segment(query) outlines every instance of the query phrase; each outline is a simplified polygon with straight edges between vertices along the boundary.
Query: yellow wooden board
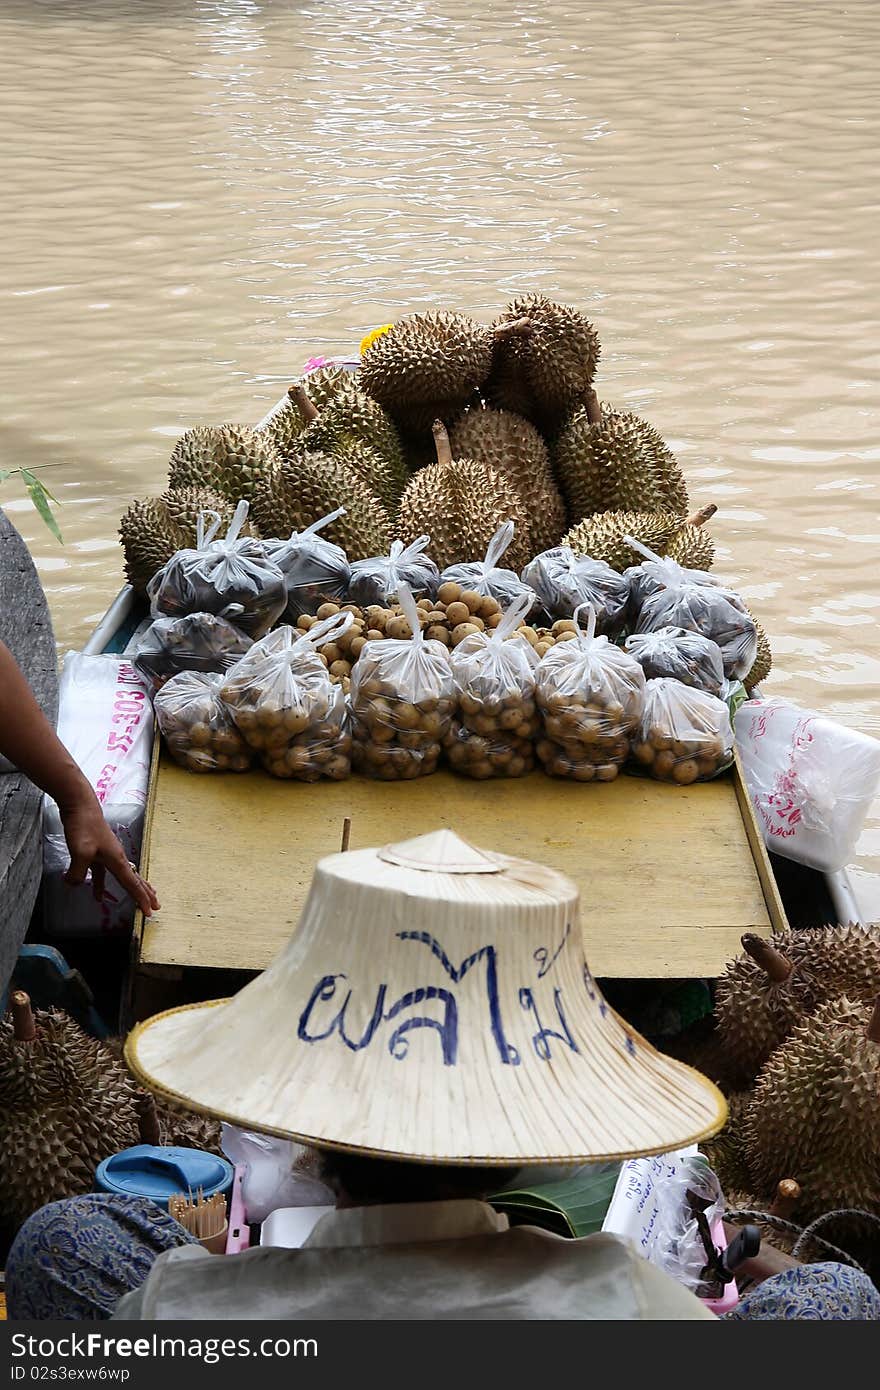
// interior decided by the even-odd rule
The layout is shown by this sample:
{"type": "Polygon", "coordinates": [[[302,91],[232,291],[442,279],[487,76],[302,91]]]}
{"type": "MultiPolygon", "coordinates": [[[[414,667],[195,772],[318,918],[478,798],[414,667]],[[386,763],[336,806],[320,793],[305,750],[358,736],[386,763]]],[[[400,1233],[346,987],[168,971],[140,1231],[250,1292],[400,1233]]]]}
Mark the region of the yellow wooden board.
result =
{"type": "Polygon", "coordinates": [[[609,784],[569,783],[536,773],[524,779],[470,782],[443,771],[421,780],[382,784],[355,777],[345,782],[309,785],[275,780],[259,772],[236,776],[199,776],[178,768],[163,753],[154,766],[142,864],[160,896],[163,911],[142,926],[140,964],[261,970],[266,967],[293,932],[318,858],[340,848],[344,818],[352,818],[351,848],[380,845],[448,825],[473,843],[551,865],[569,874],[580,885],[586,954],[593,973],[604,978],[714,977],[740,948],[739,937],[747,929],[765,933],[785,917],[738,769],[710,783],[680,788],[626,775],[609,784]]]}

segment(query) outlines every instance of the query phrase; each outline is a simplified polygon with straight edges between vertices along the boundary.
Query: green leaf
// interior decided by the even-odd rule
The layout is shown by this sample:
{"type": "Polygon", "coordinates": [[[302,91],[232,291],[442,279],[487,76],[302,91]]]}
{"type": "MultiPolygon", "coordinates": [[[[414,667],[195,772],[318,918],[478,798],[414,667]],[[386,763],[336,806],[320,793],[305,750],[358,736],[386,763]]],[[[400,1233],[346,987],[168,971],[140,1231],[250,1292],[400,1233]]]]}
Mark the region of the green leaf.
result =
{"type": "Polygon", "coordinates": [[[64,543],[59,527],[49,504],[49,497],[44,487],[32,474],[28,474],[26,470],[22,470],[22,475],[25,479],[30,497],[38,513],[50,531],[60,543],[64,543]]]}
{"type": "Polygon", "coordinates": [[[8,470],[0,469],[0,483],[4,482],[6,479],[12,475],[12,470],[8,470]]]}
{"type": "Polygon", "coordinates": [[[29,490],[34,486],[38,487],[45,495],[49,500],[57,505],[61,505],[57,499],[41,480],[37,479],[31,470],[27,469],[20,469],[21,475],[29,490]]]}

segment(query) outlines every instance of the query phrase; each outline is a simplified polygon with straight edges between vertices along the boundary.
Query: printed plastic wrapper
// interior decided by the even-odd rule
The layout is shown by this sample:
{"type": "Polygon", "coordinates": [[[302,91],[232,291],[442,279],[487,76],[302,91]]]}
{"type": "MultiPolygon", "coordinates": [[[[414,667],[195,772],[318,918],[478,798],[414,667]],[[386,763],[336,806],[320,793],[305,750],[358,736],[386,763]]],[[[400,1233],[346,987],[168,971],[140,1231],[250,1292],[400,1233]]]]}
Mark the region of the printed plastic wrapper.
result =
{"type": "Polygon", "coordinates": [[[345,719],[345,702],[341,687],[333,684],[318,649],[346,631],[354,621],[351,612],[341,612],[314,624],[306,633],[284,625],[257,642],[224,678],[220,695],[247,744],[259,754],[264,768],[275,776],[303,781],[342,780],[351,773],[351,738],[345,719]]]}
{"type": "Polygon", "coordinates": [[[605,562],[578,555],[568,547],[559,546],[541,554],[531,561],[522,572],[521,579],[535,591],[547,612],[555,618],[570,618],[578,607],[589,604],[595,612],[596,631],[601,634],[617,635],[622,629],[626,618],[629,590],[628,581],[605,562]]]}
{"type": "Polygon", "coordinates": [[[242,1198],[248,1223],[261,1223],[278,1208],[306,1206],[335,1206],[335,1195],[310,1168],[314,1152],[292,1141],[242,1130],[225,1122],[221,1126],[221,1149],[233,1166],[245,1168],[242,1186],[242,1198]]]}
{"type": "Polygon", "coordinates": [[[388,555],[363,559],[352,563],[348,598],[362,608],[375,604],[386,606],[399,600],[400,584],[404,585],[418,597],[435,597],[439,583],[439,572],[435,563],[427,553],[431,538],[424,534],[407,547],[400,539],[393,542],[388,555]]]}
{"type": "Polygon", "coordinates": [[[720,698],[671,678],[655,678],[647,682],[639,731],[632,748],[633,760],[639,767],[658,780],[684,785],[713,778],[731,764],[733,757],[733,734],[728,707],[720,698]]]}
{"type": "Polygon", "coordinates": [[[135,667],[158,689],[167,679],[184,671],[223,672],[236,662],[252,646],[252,639],[236,627],[234,621],[241,609],[233,604],[224,614],[196,613],[177,618],[163,617],[155,620],[140,639],[133,658],[135,667]]]}
{"type": "Polygon", "coordinates": [[[630,570],[630,611],[637,633],[653,633],[670,626],[697,633],[715,642],[721,650],[725,677],[742,680],[753,667],[758,647],[757,629],[742,599],[732,591],[719,586],[705,571],[687,570],[668,558],[659,557],[631,537],[626,537],[633,548],[647,557],[635,574],[630,570]]]}
{"type": "Polygon", "coordinates": [[[454,564],[443,571],[440,577],[440,583],[451,582],[459,584],[464,591],[472,591],[487,597],[494,598],[501,606],[506,606],[524,598],[529,600],[522,617],[527,615],[538,602],[538,595],[511,570],[499,568],[499,563],[512,542],[515,530],[514,522],[508,520],[499,527],[489,544],[484,560],[480,562],[454,564]]]}
{"type": "Polygon", "coordinates": [[[281,570],[265,555],[263,541],[239,536],[248,514],[248,502],[241,500],[223,541],[213,539],[221,522],[217,512],[201,512],[198,520],[196,548],[178,551],[150,581],[147,589],[153,616],[179,616],[197,612],[224,613],[233,604],[241,606],[235,625],[254,639],[263,635],[279,618],[287,603],[286,583],[281,570]]]}
{"type": "MultiPolygon", "coordinates": [[[[537,743],[537,753],[546,773],[582,781],[612,781],[629,755],[631,738],[639,725],[646,681],[641,667],[631,655],[609,642],[607,636],[595,636],[595,611],[590,607],[586,633],[579,628],[574,639],[557,644],[542,657],[536,673],[536,699],[543,716],[544,736],[537,743]]],[[[579,624],[581,608],[575,611],[575,621],[579,624]]]]}
{"type": "Polygon", "coordinates": [[[453,651],[450,658],[457,699],[457,715],[444,743],[448,763],[458,772],[479,779],[501,776],[521,776],[534,767],[533,741],[541,725],[535,698],[535,675],[539,658],[529,642],[515,634],[532,602],[526,595],[509,608],[495,629],[469,635],[453,651]]]}
{"type": "Polygon", "coordinates": [[[159,729],[174,760],[192,772],[245,772],[252,766],[253,754],[237,729],[220,697],[220,688],[224,678],[221,673],[185,671],[169,679],[155,695],[154,706],[159,729]]]}
{"type": "Polygon", "coordinates": [[[287,604],[282,617],[284,622],[295,626],[300,615],[314,615],[324,602],[343,599],[347,594],[351,571],[345,551],[321,535],[320,531],[345,513],[345,508],[340,508],[316,521],[301,532],[293,532],[287,540],[270,540],[263,542],[266,556],[282,571],[286,584],[287,604]]]}
{"type": "Polygon", "coordinates": [[[769,850],[823,872],[836,873],[851,861],[870,806],[880,787],[880,741],[782,699],[754,699],[741,704],[735,715],[735,733],[748,789],[769,850]]]}
{"type": "Polygon", "coordinates": [[[625,648],[638,660],[648,679],[671,678],[719,697],[726,682],[721,651],[716,642],[697,633],[673,626],[649,633],[634,634],[626,639],[625,648]]]}
{"type": "MultiPolygon", "coordinates": [[[[725,1201],[719,1180],[702,1154],[681,1151],[625,1161],[602,1229],[623,1236],[635,1245],[640,1255],[703,1298],[717,1297],[719,1290],[704,1282],[703,1272],[710,1258],[701,1234],[695,1207],[705,1219],[704,1231],[717,1232],[724,1217],[725,1201]]],[[[717,1252],[720,1248],[713,1238],[713,1246],[717,1252]]]]}
{"type": "Polygon", "coordinates": [[[386,780],[410,779],[435,772],[440,758],[441,747],[450,730],[455,704],[455,688],[447,649],[441,642],[423,637],[413,596],[406,583],[400,585],[399,600],[412,634],[411,638],[370,641],[363,649],[353,669],[351,680],[351,704],[354,766],[368,776],[386,780]]]}
{"type": "MultiPolygon", "coordinates": [[[[110,828],[118,835],[128,859],[139,863],[153,739],[153,715],[148,683],[129,661],[118,657],[70,652],[65,659],[59,687],[58,736],[92,785],[110,828]]],[[[46,796],[43,805],[44,859],[44,910],[54,935],[98,935],[127,931],[133,920],[135,904],[108,873],[103,901],[95,900],[90,882],[73,887],[62,880],[71,863],[56,802],[46,796]]]]}

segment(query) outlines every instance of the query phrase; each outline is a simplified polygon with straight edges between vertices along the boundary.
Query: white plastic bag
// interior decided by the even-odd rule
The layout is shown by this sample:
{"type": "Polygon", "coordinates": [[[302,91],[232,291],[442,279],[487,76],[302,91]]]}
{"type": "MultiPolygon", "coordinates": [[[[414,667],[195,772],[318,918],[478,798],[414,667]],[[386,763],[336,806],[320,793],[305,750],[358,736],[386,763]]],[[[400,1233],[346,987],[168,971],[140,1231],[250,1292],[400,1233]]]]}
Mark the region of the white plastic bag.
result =
{"type": "Polygon", "coordinates": [[[221,1149],[233,1166],[245,1168],[242,1184],[242,1197],[247,1223],[261,1223],[273,1211],[285,1207],[320,1206],[335,1206],[335,1194],[316,1176],[307,1170],[309,1151],[293,1141],[243,1130],[224,1122],[221,1126],[221,1149]]]}
{"type": "Polygon", "coordinates": [[[177,616],[197,612],[223,613],[234,603],[241,606],[235,625],[255,639],[263,635],[279,618],[287,603],[287,589],[282,571],[265,555],[262,541],[239,536],[250,509],[245,499],[238,504],[224,540],[213,539],[221,522],[217,513],[204,511],[198,517],[196,548],[178,551],[149,582],[147,590],[153,616],[177,616]]]}
{"type": "Polygon", "coordinates": [[[688,1200],[688,1190],[698,1198],[710,1233],[717,1229],[723,1217],[725,1204],[720,1183],[704,1157],[696,1151],[685,1150],[629,1160],[624,1163],[602,1229],[625,1237],[635,1245],[640,1255],[695,1292],[700,1288],[702,1272],[708,1261],[708,1254],[701,1238],[696,1216],[688,1200]]]}
{"type": "Polygon", "coordinates": [[[247,743],[260,754],[262,764],[272,775],[304,781],[345,779],[350,773],[351,740],[345,721],[345,700],[340,686],[333,684],[317,649],[347,631],[353,622],[353,614],[346,610],[314,624],[306,633],[284,625],[260,640],[226,675],[219,694],[247,743]]]}
{"type": "Polygon", "coordinates": [[[672,678],[690,686],[720,697],[726,682],[721,651],[716,642],[697,633],[674,627],[667,627],[651,633],[633,634],[625,640],[625,648],[639,661],[648,679],[661,678],[672,678]]]}
{"type": "Polygon", "coordinates": [[[522,570],[521,580],[535,591],[547,612],[555,618],[570,618],[578,607],[588,604],[594,609],[597,633],[614,636],[622,630],[626,615],[629,591],[628,581],[603,561],[579,555],[566,546],[558,546],[540,554],[522,570]]]}
{"type": "MultiPolygon", "coordinates": [[[[153,715],[148,684],[129,662],[116,657],[69,652],[65,660],[59,686],[58,735],[94,789],[111,829],[117,834],[130,861],[139,862],[153,739],[153,715]]],[[[133,920],[134,903],[108,873],[104,900],[96,901],[90,882],[72,888],[62,880],[71,863],[56,802],[46,796],[43,805],[44,863],[44,901],[47,928],[55,935],[95,935],[126,930],[133,920]]]]}
{"type": "Polygon", "coordinates": [[[450,657],[457,698],[456,718],[444,744],[448,762],[459,773],[480,779],[496,776],[521,776],[534,767],[533,741],[541,725],[535,698],[535,675],[539,659],[529,642],[515,633],[532,603],[527,594],[510,606],[495,629],[469,635],[453,651],[450,657]]]}
{"type": "Polygon", "coordinates": [[[440,642],[423,637],[415,601],[407,584],[400,583],[399,600],[412,634],[409,638],[373,640],[364,647],[351,673],[351,701],[354,766],[367,775],[384,780],[410,779],[435,772],[440,757],[441,746],[450,729],[455,702],[455,689],[447,648],[440,642]]]}
{"type": "Polygon", "coordinates": [[[733,733],[727,704],[716,696],[684,684],[673,678],[664,677],[647,680],[640,726],[632,747],[633,760],[647,773],[658,780],[684,785],[713,778],[730,765],[733,757],[733,733]]]}
{"type": "Polygon", "coordinates": [[[483,562],[458,563],[446,568],[440,576],[440,583],[452,582],[458,584],[466,591],[472,591],[487,597],[494,598],[499,604],[506,606],[524,598],[529,600],[522,614],[523,620],[538,602],[538,595],[511,570],[499,568],[499,563],[512,542],[515,530],[514,521],[508,520],[500,526],[490,541],[483,562]]]}
{"type": "Polygon", "coordinates": [[[641,666],[625,650],[610,643],[606,636],[595,636],[596,617],[594,608],[588,607],[588,625],[585,633],[579,627],[580,607],[574,613],[578,633],[572,640],[558,643],[542,658],[536,673],[536,698],[543,715],[545,736],[536,744],[539,758],[548,774],[584,781],[613,781],[630,752],[630,740],[639,723],[646,681],[641,666]]]}
{"type": "Polygon", "coordinates": [[[241,611],[239,605],[232,605],[223,614],[195,613],[176,618],[164,617],[156,619],[147,629],[139,640],[133,656],[134,665],[150,682],[155,691],[171,677],[183,671],[222,672],[234,664],[252,646],[252,639],[235,626],[235,618],[241,611]]]}
{"type": "Polygon", "coordinates": [[[880,742],[783,699],[752,699],[740,705],[733,724],[746,780],[768,850],[829,874],[841,869],[852,859],[869,808],[880,787],[880,742]]]}
{"type": "Polygon", "coordinates": [[[417,596],[435,598],[439,582],[439,572],[435,562],[426,554],[431,539],[425,534],[406,547],[400,539],[393,542],[388,555],[363,559],[352,563],[348,598],[363,608],[373,604],[386,606],[399,600],[399,586],[402,582],[417,596]]]}
{"type": "Polygon", "coordinates": [[[238,730],[220,697],[220,687],[224,678],[220,672],[184,671],[165,682],[154,698],[154,707],[159,728],[173,759],[192,772],[247,771],[251,767],[254,755],[238,730]]]}
{"type": "Polygon", "coordinates": [[[313,615],[325,601],[342,600],[347,593],[351,572],[345,551],[318,533],[346,512],[343,506],[322,517],[300,532],[295,531],[285,540],[268,540],[264,542],[265,554],[284,574],[287,592],[287,604],[281,620],[295,626],[299,617],[305,614],[313,615]]]}

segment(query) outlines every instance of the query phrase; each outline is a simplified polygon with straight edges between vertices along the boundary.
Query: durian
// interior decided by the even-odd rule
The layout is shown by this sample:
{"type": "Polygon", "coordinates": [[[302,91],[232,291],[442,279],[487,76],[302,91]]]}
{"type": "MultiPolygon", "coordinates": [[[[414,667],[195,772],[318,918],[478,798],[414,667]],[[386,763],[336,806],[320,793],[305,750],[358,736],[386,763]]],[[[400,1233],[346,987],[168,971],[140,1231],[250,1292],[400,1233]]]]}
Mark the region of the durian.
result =
{"type": "Polygon", "coordinates": [[[671,539],[665,553],[682,566],[689,569],[708,570],[712,566],[715,556],[715,544],[710,534],[701,526],[692,525],[686,521],[671,539]]]}
{"type": "Polygon", "coordinates": [[[187,431],[177,442],[169,463],[169,486],[174,489],[189,487],[209,487],[226,496],[236,503],[242,498],[252,500],[257,483],[280,463],[280,456],[274,444],[265,432],[258,432],[248,427],[230,424],[216,427],[197,427],[187,431]]]}
{"type": "Polygon", "coordinates": [[[390,511],[395,511],[409,475],[398,434],[390,419],[375,401],[350,387],[340,389],[325,407],[319,411],[303,385],[290,388],[289,395],[306,424],[304,431],[293,443],[289,452],[325,453],[333,456],[357,473],[390,511]]]}
{"type": "Polygon", "coordinates": [[[566,524],[565,507],[552,473],[547,447],[542,437],[530,422],[512,412],[476,407],[462,414],[449,431],[453,457],[465,457],[487,466],[512,483],[525,507],[530,520],[531,544],[535,552],[546,550],[558,544],[566,524]]]}
{"type": "Polygon", "coordinates": [[[376,496],[361,479],[343,464],[329,455],[303,453],[286,458],[257,488],[253,502],[253,513],[263,536],[284,538],[294,530],[301,530],[339,507],[345,507],[347,511],[322,530],[322,536],[343,548],[351,561],[386,553],[392,538],[390,517],[376,496]]]}
{"type": "MultiPolygon", "coordinates": [[[[148,582],[177,550],[196,545],[198,515],[201,510],[217,511],[221,516],[224,529],[231,519],[235,504],[214,491],[204,488],[171,489],[161,497],[133,501],[121,519],[119,532],[125,555],[125,570],[128,581],[139,594],[145,593],[148,582]]],[[[252,534],[252,529],[246,526],[242,534],[252,534]]]]}
{"type": "Polygon", "coordinates": [[[772,650],[766,632],[754,616],[750,613],[756,628],[758,640],[758,648],[756,657],[752,667],[744,680],[745,688],[749,694],[766,679],[772,668],[773,663],[772,650]]]}
{"type": "Polygon", "coordinates": [[[487,394],[494,404],[523,415],[547,427],[560,422],[581,404],[593,381],[600,353],[598,336],[592,324],[575,309],[552,302],[543,294],[530,294],[513,301],[496,324],[496,329],[506,329],[512,324],[527,323],[528,332],[519,330],[510,336],[499,336],[496,342],[492,372],[487,387],[487,394]]]}
{"type": "Polygon", "coordinates": [[[303,387],[317,410],[321,410],[342,390],[352,383],[353,373],[340,366],[328,366],[316,369],[299,378],[289,390],[283,404],[257,432],[266,436],[275,446],[282,457],[288,453],[296,440],[300,438],[309,423],[303,416],[296,402],[294,393],[296,387],[303,387]]]}
{"type": "Polygon", "coordinates": [[[642,558],[624,539],[628,535],[656,553],[662,555],[682,524],[682,519],[669,512],[646,512],[609,511],[587,517],[563,536],[562,544],[579,554],[604,561],[621,573],[628,567],[640,563],[642,558]]]}
{"type": "Polygon", "coordinates": [[[880,1004],[871,1006],[843,996],[821,1004],[815,1013],[801,1022],[765,1062],[755,1087],[744,1122],[744,1150],[754,1189],[765,1197],[774,1192],[780,1177],[795,1176],[802,1189],[798,1218],[810,1220],[830,1209],[861,1208],[880,1213],[880,1004]]]}
{"type": "Polygon", "coordinates": [[[632,413],[607,410],[601,413],[593,392],[588,405],[578,410],[566,424],[556,442],[553,454],[553,468],[566,501],[570,524],[574,525],[588,516],[611,510],[638,511],[671,511],[683,517],[688,509],[686,489],[679,465],[654,428],[632,413]]]}
{"type": "Polygon", "coordinates": [[[821,1004],[842,994],[867,1003],[880,993],[880,927],[834,926],[777,932],[769,943],[750,933],[742,939],[746,954],[731,961],[717,983],[716,998],[717,1029],[729,1075],[752,1081],[766,1059],[797,1025],[821,1004]]]}
{"type": "Polygon", "coordinates": [[[720,1182],[729,1206],[732,1197],[737,1194],[748,1194],[751,1188],[751,1180],[743,1150],[743,1134],[744,1118],[751,1100],[751,1091],[731,1091],[726,1094],[728,1109],[728,1118],[723,1130],[711,1139],[701,1143],[700,1148],[720,1182]]]}
{"type": "Polygon", "coordinates": [[[358,376],[358,386],[374,399],[404,428],[416,431],[430,426],[436,417],[447,418],[460,412],[486,380],[491,366],[495,338],[492,330],[462,314],[430,311],[403,318],[369,345],[363,355],[358,376]]]}
{"type": "Polygon", "coordinates": [[[398,520],[398,533],[404,541],[411,542],[424,533],[430,535],[430,554],[441,570],[458,563],[482,559],[490,541],[503,521],[512,520],[515,526],[514,538],[504,558],[505,565],[517,572],[528,562],[531,550],[528,517],[518,494],[509,481],[485,465],[470,459],[453,459],[446,428],[437,420],[434,427],[438,462],[412,476],[403,495],[398,520]]]}
{"type": "Polygon", "coordinates": [[[11,996],[12,1016],[0,1020],[0,1223],[12,1231],[44,1204],[94,1190],[96,1167],[101,1160],[140,1141],[141,1093],[122,1062],[60,1010],[32,1011],[27,994],[17,991],[11,996]]]}

